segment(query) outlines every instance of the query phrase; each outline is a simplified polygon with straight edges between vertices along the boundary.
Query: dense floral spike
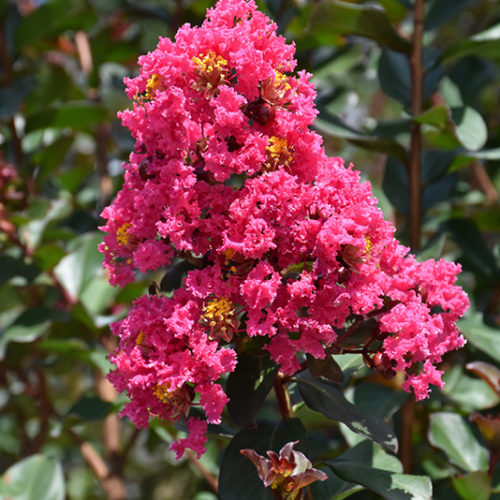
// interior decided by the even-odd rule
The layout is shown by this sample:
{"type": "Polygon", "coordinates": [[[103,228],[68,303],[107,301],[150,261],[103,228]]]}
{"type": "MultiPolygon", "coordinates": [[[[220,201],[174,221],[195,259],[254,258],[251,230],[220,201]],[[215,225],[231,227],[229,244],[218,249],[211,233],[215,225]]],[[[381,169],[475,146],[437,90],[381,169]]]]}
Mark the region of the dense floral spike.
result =
{"type": "MultiPolygon", "coordinates": [[[[166,267],[175,255],[197,261],[201,268],[188,273],[184,287],[171,298],[141,297],[125,320],[113,326],[121,344],[111,359],[118,368],[109,376],[119,391],[128,391],[131,400],[124,411],[138,426],[146,426],[151,414],[174,421],[185,416],[197,396],[209,422],[217,422],[227,399],[217,379],[234,368],[237,354],[225,344],[241,336],[266,338],[265,347],[285,375],[298,371],[305,352],[317,358],[354,349],[364,355],[366,363],[389,378],[400,369],[408,375],[403,388],[414,391],[418,400],[427,396],[429,384],[442,385],[440,371],[435,368],[445,353],[464,344],[455,323],[468,307],[467,296],[454,283],[460,266],[443,261],[419,263],[394,237],[394,227],[384,220],[368,183],[340,159],[326,157],[320,137],[309,128],[317,113],[313,103],[315,92],[306,72],[295,73],[294,47],[276,34],[276,25],[257,9],[253,0],[220,0],[200,28],[184,25],[174,40],[160,39],[157,49],[140,58],[140,76],[125,81],[133,106],[120,114],[123,124],[129,128],[137,144],[125,167],[125,182],[113,204],[103,211],[105,237],[101,247],[112,285],[123,285],[134,279],[134,274],[166,267]],[[353,344],[350,335],[362,326],[366,337],[353,344]]],[[[188,418],[188,428],[196,431],[173,447],[179,455],[187,445],[201,453],[204,422],[188,418]]]]}

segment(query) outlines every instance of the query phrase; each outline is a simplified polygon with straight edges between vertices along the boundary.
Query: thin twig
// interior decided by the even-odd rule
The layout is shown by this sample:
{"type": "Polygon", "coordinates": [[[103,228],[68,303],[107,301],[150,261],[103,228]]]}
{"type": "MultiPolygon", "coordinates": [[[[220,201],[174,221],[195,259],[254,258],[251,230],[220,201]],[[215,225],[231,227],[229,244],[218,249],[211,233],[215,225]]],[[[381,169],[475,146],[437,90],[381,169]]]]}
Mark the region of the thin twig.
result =
{"type": "MultiPolygon", "coordinates": [[[[411,126],[411,136],[409,169],[410,191],[410,245],[414,251],[420,247],[421,227],[422,189],[420,176],[421,162],[422,139],[420,125],[414,121],[411,126]]],[[[410,59],[412,83],[411,102],[411,110],[414,117],[418,116],[422,112],[423,98],[423,85],[424,79],[423,56],[424,9],[424,0],[415,0],[414,15],[413,47],[410,59]]]]}
{"type": "Polygon", "coordinates": [[[203,477],[215,494],[218,494],[218,482],[217,478],[206,469],[205,468],[196,457],[193,452],[189,450],[185,450],[185,454],[188,460],[203,477]]]}
{"type": "MultiPolygon", "coordinates": [[[[421,180],[421,163],[422,139],[420,125],[413,120],[411,127],[411,135],[409,169],[410,191],[410,246],[414,251],[419,249],[421,237],[422,189],[421,180]]],[[[415,0],[414,15],[413,45],[410,60],[412,82],[411,105],[411,110],[414,117],[418,116],[422,111],[423,101],[424,68],[423,62],[424,6],[425,0],[415,0]]],[[[412,432],[415,415],[415,399],[411,396],[402,407],[402,422],[400,456],[405,474],[412,471],[412,432]]]]}
{"type": "Polygon", "coordinates": [[[478,161],[474,161],[471,166],[473,174],[480,188],[486,195],[489,201],[493,204],[498,203],[499,199],[499,194],[495,186],[491,180],[485,167],[484,164],[478,161]]]}
{"type": "Polygon", "coordinates": [[[274,383],[274,388],[276,395],[280,411],[283,419],[289,418],[293,415],[293,411],[289,392],[287,386],[288,377],[279,372],[278,372],[275,378],[274,383]]]}

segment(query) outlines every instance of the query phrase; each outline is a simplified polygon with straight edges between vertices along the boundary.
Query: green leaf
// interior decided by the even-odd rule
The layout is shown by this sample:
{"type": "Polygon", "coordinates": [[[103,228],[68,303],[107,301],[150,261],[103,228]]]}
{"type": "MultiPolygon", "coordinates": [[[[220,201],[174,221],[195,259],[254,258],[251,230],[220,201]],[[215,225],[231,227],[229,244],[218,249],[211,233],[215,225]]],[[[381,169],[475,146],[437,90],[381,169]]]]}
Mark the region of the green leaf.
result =
{"type": "Polygon", "coordinates": [[[353,395],[351,400],[358,410],[366,414],[373,415],[383,419],[390,418],[402,405],[409,397],[407,393],[403,391],[397,392],[390,388],[382,385],[369,382],[360,382],[352,388],[353,395]]]}
{"type": "Polygon", "coordinates": [[[411,43],[399,35],[388,19],[385,11],[366,5],[356,5],[336,0],[323,0],[313,9],[309,22],[308,30],[318,34],[325,33],[329,34],[352,35],[366,37],[399,52],[409,53],[411,49],[411,43]]]}
{"type": "Polygon", "coordinates": [[[298,440],[299,442],[295,449],[307,454],[305,429],[299,419],[288,419],[276,424],[262,422],[252,429],[243,429],[237,433],[226,448],[221,462],[219,480],[219,490],[220,500],[272,500],[273,496],[270,489],[265,488],[258,475],[257,470],[250,460],[240,454],[240,449],[253,449],[259,454],[265,456],[267,450],[273,450],[277,452],[288,442],[298,440]]]}
{"type": "Polygon", "coordinates": [[[71,135],[68,136],[64,135],[57,139],[52,143],[33,155],[33,162],[39,166],[40,170],[36,178],[38,185],[42,185],[50,176],[54,170],[57,171],[62,165],[63,161],[74,141],[74,137],[71,135]]]}
{"type": "Polygon", "coordinates": [[[67,253],[58,245],[52,244],[41,245],[41,246],[37,248],[33,255],[34,259],[37,264],[43,271],[47,271],[53,269],[57,264],[67,253]]]}
{"type": "Polygon", "coordinates": [[[390,500],[432,500],[432,483],[428,477],[396,473],[376,468],[354,461],[342,459],[342,456],[337,459],[325,462],[338,476],[347,481],[363,485],[370,490],[380,495],[385,499],[390,500]]]}
{"type": "Polygon", "coordinates": [[[411,100],[411,73],[409,60],[406,55],[384,49],[380,57],[378,67],[378,77],[382,90],[390,97],[402,103],[405,107],[409,107],[411,100]]]}
{"type": "Polygon", "coordinates": [[[74,299],[78,298],[85,288],[102,270],[102,256],[97,250],[97,246],[102,240],[102,235],[99,233],[89,233],[73,241],[76,249],[61,260],[54,270],[57,277],[66,290],[74,299]]]}
{"type": "MultiPolygon", "coordinates": [[[[378,76],[380,84],[385,93],[394,99],[402,103],[405,107],[409,108],[411,104],[411,97],[412,81],[410,63],[407,55],[385,49],[383,49],[379,60],[378,69],[378,76]]],[[[423,97],[426,101],[437,91],[439,83],[444,74],[443,67],[435,63],[441,53],[432,47],[425,48],[423,57],[425,74],[424,79],[423,97]]]]}
{"type": "Polygon", "coordinates": [[[415,121],[421,124],[426,124],[434,126],[438,128],[444,128],[448,124],[450,116],[450,111],[448,107],[444,104],[439,104],[441,105],[436,105],[419,115],[414,118],[414,122],[415,121]]]}
{"type": "Polygon", "coordinates": [[[491,408],[500,403],[500,399],[491,387],[485,382],[465,375],[460,366],[452,366],[443,377],[445,384],[443,392],[449,399],[458,404],[461,410],[469,412],[491,408]]]}
{"type": "Polygon", "coordinates": [[[467,471],[487,470],[488,466],[488,452],[486,448],[479,443],[468,424],[458,414],[445,412],[431,414],[428,438],[431,444],[445,452],[450,461],[467,471]]]}
{"type": "Polygon", "coordinates": [[[464,9],[474,2],[474,0],[438,0],[431,3],[430,7],[426,14],[424,24],[427,31],[437,28],[454,16],[458,15],[464,9]]]}
{"type": "Polygon", "coordinates": [[[500,328],[494,328],[484,323],[482,314],[481,313],[470,310],[465,318],[461,319],[458,323],[459,329],[471,344],[487,354],[498,362],[500,362],[500,328]]]}
{"type": "Polygon", "coordinates": [[[487,500],[491,498],[492,489],[491,486],[491,478],[486,471],[474,471],[465,475],[451,478],[453,486],[458,494],[465,500],[475,499],[476,500],[487,500]]]}
{"type": "Polygon", "coordinates": [[[69,128],[87,131],[90,126],[105,122],[108,118],[107,111],[101,106],[94,104],[79,102],[70,104],[61,104],[40,112],[29,117],[26,124],[26,133],[45,128],[69,128]]]}
{"type": "Polygon", "coordinates": [[[0,286],[7,282],[12,278],[16,276],[20,276],[24,278],[29,282],[33,281],[40,273],[40,269],[36,266],[32,264],[27,264],[21,260],[7,255],[0,256],[0,286]]]}
{"type": "Polygon", "coordinates": [[[226,392],[230,400],[227,406],[228,411],[231,418],[238,426],[243,427],[248,425],[254,423],[257,416],[267,395],[273,386],[274,381],[278,368],[267,356],[258,357],[252,356],[245,352],[238,354],[238,362],[235,371],[230,374],[227,381],[226,392]]]}
{"type": "Polygon", "coordinates": [[[474,361],[476,362],[471,362],[466,365],[466,368],[474,373],[485,381],[497,394],[500,398],[500,369],[492,364],[480,361],[474,361]]]}
{"type": "Polygon", "coordinates": [[[407,160],[407,153],[405,148],[395,140],[389,137],[381,137],[364,133],[356,130],[342,122],[338,117],[332,115],[326,111],[322,111],[319,118],[315,119],[314,126],[321,133],[344,139],[359,147],[372,151],[377,151],[391,155],[399,159],[404,162],[407,160]]]}
{"type": "Polygon", "coordinates": [[[13,342],[28,343],[32,342],[41,336],[47,329],[56,315],[54,311],[40,306],[25,311],[19,316],[14,321],[11,325],[0,331],[0,359],[4,359],[6,347],[9,342],[13,342]]]}
{"type": "Polygon", "coordinates": [[[500,160],[500,148],[494,148],[494,149],[474,151],[466,151],[457,153],[450,167],[450,172],[452,172],[468,166],[475,160],[500,160]]]}
{"type": "Polygon", "coordinates": [[[15,113],[29,94],[35,88],[37,83],[35,77],[31,76],[22,77],[15,79],[9,87],[4,87],[0,88],[0,119],[9,117],[15,113]]]}
{"type": "Polygon", "coordinates": [[[393,23],[397,23],[401,22],[404,18],[407,12],[407,8],[398,0],[379,0],[379,3],[383,6],[389,20],[393,23]]]}
{"type": "Polygon", "coordinates": [[[15,35],[15,41],[18,48],[34,43],[42,39],[55,36],[64,31],[72,29],[79,30],[83,30],[91,28],[96,22],[96,15],[89,7],[87,3],[81,0],[52,0],[41,5],[21,21],[15,35]]]}
{"type": "Polygon", "coordinates": [[[462,145],[467,149],[472,151],[476,151],[483,147],[486,142],[488,135],[487,127],[482,117],[477,111],[470,107],[466,106],[467,107],[451,108],[451,116],[455,126],[455,135],[462,145]]]}
{"type": "Polygon", "coordinates": [[[383,191],[393,206],[402,214],[408,216],[409,214],[409,183],[407,171],[405,165],[399,161],[391,157],[387,158],[383,181],[383,191]]]}
{"type": "Polygon", "coordinates": [[[388,424],[382,419],[372,415],[362,413],[345,398],[340,388],[336,385],[313,378],[310,374],[305,373],[293,379],[298,383],[300,392],[304,401],[308,407],[323,414],[333,420],[344,423],[353,431],[379,443],[386,448],[392,451],[397,451],[397,438],[394,432],[388,424]]]}
{"type": "Polygon", "coordinates": [[[103,400],[96,396],[85,395],[81,398],[66,412],[66,416],[73,415],[82,420],[87,421],[97,421],[102,420],[109,414],[113,407],[112,403],[103,400]]]}
{"type": "Polygon", "coordinates": [[[315,358],[309,354],[307,354],[307,365],[309,370],[311,374],[314,378],[322,377],[333,382],[338,383],[342,383],[344,378],[342,370],[338,364],[332,356],[328,356],[323,359],[319,359],[315,358]]]}
{"type": "Polygon", "coordinates": [[[443,61],[449,61],[456,58],[472,54],[482,57],[494,59],[498,60],[500,57],[500,23],[495,25],[482,32],[478,33],[459,42],[448,49],[443,56],[443,61]]]}
{"type": "Polygon", "coordinates": [[[463,253],[465,259],[473,267],[475,271],[489,278],[494,279],[498,278],[500,272],[495,257],[491,251],[483,235],[475,223],[471,220],[460,218],[454,218],[447,221],[443,224],[443,228],[448,230],[451,234],[463,253]]]}
{"type": "Polygon", "coordinates": [[[59,462],[41,455],[34,455],[12,465],[4,474],[0,486],[0,491],[4,496],[2,498],[13,500],[64,500],[65,496],[65,489],[64,478],[62,468],[59,462]]]}
{"type": "Polygon", "coordinates": [[[170,265],[168,269],[162,278],[160,282],[160,290],[164,292],[169,292],[181,287],[182,281],[186,275],[189,270],[195,269],[195,266],[189,262],[184,260],[179,260],[170,265]]]}

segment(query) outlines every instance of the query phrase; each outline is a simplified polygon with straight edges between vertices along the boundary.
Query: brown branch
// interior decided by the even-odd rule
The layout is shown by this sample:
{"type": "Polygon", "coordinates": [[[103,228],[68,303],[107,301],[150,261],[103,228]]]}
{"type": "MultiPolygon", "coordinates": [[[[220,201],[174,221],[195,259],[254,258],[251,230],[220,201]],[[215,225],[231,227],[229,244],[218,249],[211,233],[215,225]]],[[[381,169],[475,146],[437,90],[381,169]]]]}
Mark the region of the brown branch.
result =
{"type": "Polygon", "coordinates": [[[93,69],[93,60],[89,40],[87,35],[84,31],[80,30],[74,34],[76,48],[80,63],[82,69],[87,75],[91,73],[93,69]]]}
{"type": "Polygon", "coordinates": [[[402,421],[399,456],[402,464],[404,473],[411,474],[413,462],[413,446],[412,439],[415,414],[415,405],[416,401],[412,393],[409,398],[402,407],[402,421]]]}
{"type": "MultiPolygon", "coordinates": [[[[421,162],[422,139],[420,125],[414,121],[411,125],[411,135],[409,169],[410,197],[410,245],[413,250],[417,250],[420,246],[421,230],[422,190],[420,174],[421,162]]],[[[414,117],[422,113],[424,76],[423,59],[424,6],[424,0],[415,0],[414,16],[413,46],[410,60],[412,83],[411,110],[414,117]]]]}
{"type": "Polygon", "coordinates": [[[66,430],[70,436],[77,444],[83,457],[100,483],[108,500],[124,500],[126,497],[125,485],[123,481],[116,477],[111,471],[107,464],[95,449],[92,444],[84,440],[75,432],[71,429],[66,430]]]}
{"type": "Polygon", "coordinates": [[[274,388],[276,395],[280,411],[283,419],[290,418],[293,414],[292,406],[289,391],[288,393],[287,382],[288,378],[280,372],[278,372],[275,378],[274,383],[274,388]]]}
{"type": "Polygon", "coordinates": [[[1,64],[3,74],[1,82],[8,84],[12,81],[12,72],[11,63],[7,47],[8,47],[6,35],[4,27],[0,27],[0,66],[1,64]]]}
{"type": "MultiPolygon", "coordinates": [[[[420,126],[417,122],[413,121],[411,125],[410,157],[409,164],[410,204],[410,246],[414,251],[419,249],[421,237],[422,191],[421,178],[421,164],[422,138],[420,126]]],[[[411,110],[414,117],[418,116],[422,111],[423,103],[424,68],[423,63],[424,5],[425,0],[415,0],[414,11],[414,23],[412,52],[410,58],[412,84],[411,103],[411,110]]],[[[402,407],[402,420],[400,458],[405,473],[411,473],[413,449],[412,442],[412,432],[415,416],[415,402],[412,396],[402,407]]]]}
{"type": "Polygon", "coordinates": [[[40,360],[35,360],[38,383],[37,393],[39,404],[39,414],[40,426],[38,432],[31,445],[32,453],[36,453],[41,449],[48,435],[50,426],[50,417],[52,413],[52,406],[50,402],[45,374],[40,365],[40,360]]]}
{"type": "Polygon", "coordinates": [[[484,164],[478,161],[474,161],[471,166],[473,174],[480,188],[486,195],[489,201],[493,204],[498,203],[499,199],[499,194],[497,190],[491,180],[484,166],[484,164]]]}
{"type": "Polygon", "coordinates": [[[206,469],[205,468],[196,457],[192,451],[186,449],[185,454],[187,458],[191,464],[202,476],[208,484],[215,494],[218,494],[218,482],[217,478],[206,469]]]}

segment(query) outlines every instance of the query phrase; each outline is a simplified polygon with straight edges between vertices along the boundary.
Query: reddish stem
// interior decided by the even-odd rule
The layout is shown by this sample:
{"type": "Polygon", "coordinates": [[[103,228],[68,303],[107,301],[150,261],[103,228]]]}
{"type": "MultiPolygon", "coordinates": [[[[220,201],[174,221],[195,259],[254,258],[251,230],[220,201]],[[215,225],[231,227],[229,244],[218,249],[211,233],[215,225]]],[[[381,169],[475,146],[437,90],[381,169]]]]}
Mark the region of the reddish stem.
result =
{"type": "Polygon", "coordinates": [[[280,372],[278,372],[275,379],[274,384],[274,388],[276,395],[280,411],[283,419],[286,419],[291,417],[293,413],[291,401],[287,386],[287,382],[288,378],[280,372]]]}

